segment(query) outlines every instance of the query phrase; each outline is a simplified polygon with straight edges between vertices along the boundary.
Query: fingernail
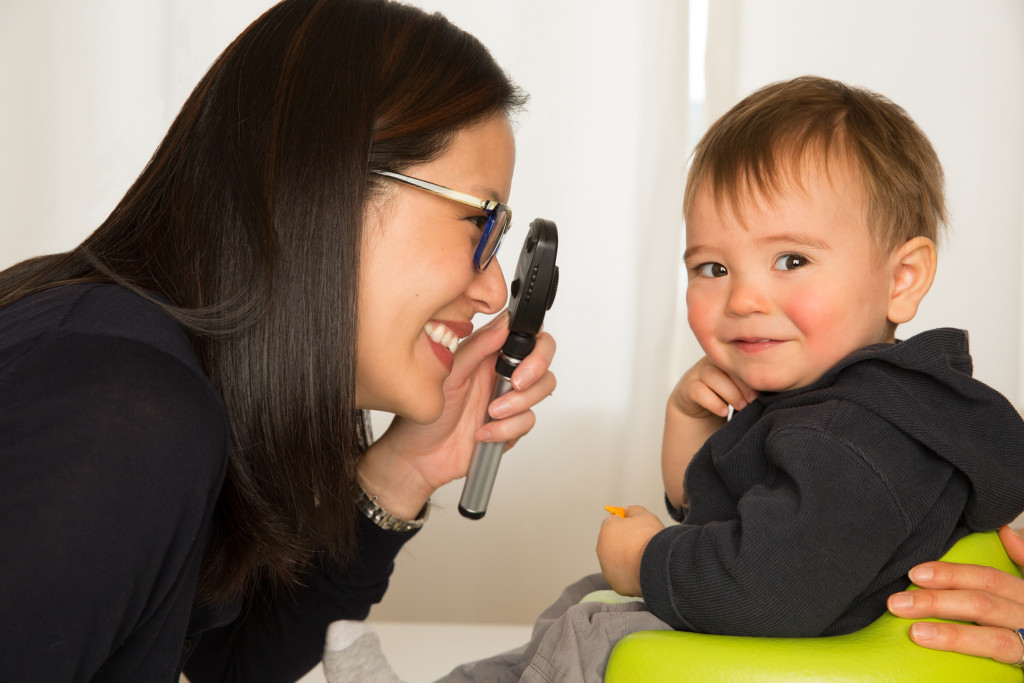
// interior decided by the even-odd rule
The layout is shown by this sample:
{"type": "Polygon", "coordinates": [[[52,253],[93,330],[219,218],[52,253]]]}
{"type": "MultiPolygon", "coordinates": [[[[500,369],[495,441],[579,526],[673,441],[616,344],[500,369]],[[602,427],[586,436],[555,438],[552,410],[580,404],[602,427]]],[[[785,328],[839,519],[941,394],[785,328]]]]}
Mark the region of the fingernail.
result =
{"type": "Polygon", "coordinates": [[[919,640],[931,640],[937,636],[937,629],[934,624],[927,622],[919,622],[911,625],[910,630],[914,637],[919,640]]]}
{"type": "Polygon", "coordinates": [[[492,404],[490,411],[491,416],[496,419],[504,417],[511,413],[511,405],[510,401],[503,399],[499,399],[492,404]]]}
{"type": "Polygon", "coordinates": [[[930,581],[934,576],[934,570],[930,567],[914,567],[909,572],[909,577],[913,582],[918,583],[922,581],[930,581]]]}
{"type": "Polygon", "coordinates": [[[490,441],[493,435],[491,431],[485,427],[481,427],[476,434],[476,441],[490,441]]]}
{"type": "Polygon", "coordinates": [[[1015,527],[1009,527],[1010,531],[1019,538],[1023,539],[1024,541],[1024,534],[1021,534],[1024,530],[1013,528],[1015,527]]]}
{"type": "Polygon", "coordinates": [[[889,606],[892,608],[900,609],[912,607],[914,600],[912,595],[906,592],[893,594],[889,599],[889,606]]]}
{"type": "Polygon", "coordinates": [[[520,390],[530,385],[534,377],[534,371],[528,367],[522,367],[513,374],[512,382],[515,389],[520,390]]]}

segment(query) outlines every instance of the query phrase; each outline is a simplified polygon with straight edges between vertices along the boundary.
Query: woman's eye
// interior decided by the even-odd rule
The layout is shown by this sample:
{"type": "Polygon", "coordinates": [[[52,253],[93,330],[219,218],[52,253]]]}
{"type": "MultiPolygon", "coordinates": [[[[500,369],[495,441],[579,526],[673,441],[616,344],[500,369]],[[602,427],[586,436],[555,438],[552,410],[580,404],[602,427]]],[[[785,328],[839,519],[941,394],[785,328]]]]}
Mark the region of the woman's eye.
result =
{"type": "Polygon", "coordinates": [[[805,266],[808,262],[807,258],[798,254],[785,254],[778,257],[774,265],[775,270],[793,270],[805,266]]]}
{"type": "Polygon", "coordinates": [[[479,215],[475,216],[471,216],[467,218],[470,222],[474,224],[478,229],[482,231],[486,225],[488,219],[488,215],[479,215]]]}
{"type": "Polygon", "coordinates": [[[728,271],[726,267],[720,263],[711,262],[698,265],[696,269],[697,273],[702,277],[713,278],[722,277],[727,275],[728,271]]]}

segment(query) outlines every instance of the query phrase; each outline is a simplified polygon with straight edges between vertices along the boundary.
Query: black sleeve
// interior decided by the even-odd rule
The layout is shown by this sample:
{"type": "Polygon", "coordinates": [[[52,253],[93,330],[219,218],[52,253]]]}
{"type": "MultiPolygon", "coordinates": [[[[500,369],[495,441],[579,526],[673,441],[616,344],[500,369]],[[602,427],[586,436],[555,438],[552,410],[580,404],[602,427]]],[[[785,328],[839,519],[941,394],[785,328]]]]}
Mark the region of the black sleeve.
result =
{"type": "Polygon", "coordinates": [[[6,681],[134,680],[142,669],[170,679],[176,670],[212,510],[223,479],[228,433],[221,404],[205,379],[173,357],[139,342],[77,334],[62,334],[39,340],[0,369],[0,435],[0,620],[6,625],[0,644],[1,677],[6,681]]]}
{"type": "Polygon", "coordinates": [[[380,601],[386,591],[397,553],[416,532],[397,533],[380,529],[361,516],[357,528],[357,554],[345,568],[326,561],[304,577],[303,585],[264,591],[246,600],[239,618],[228,626],[212,630],[203,635],[186,665],[185,672],[192,683],[204,683],[233,681],[251,683],[293,683],[320,662],[329,623],[340,619],[362,620],[366,618],[372,605],[380,601]]]}
{"type": "Polygon", "coordinates": [[[785,637],[820,635],[865,591],[928,509],[927,498],[940,495],[951,468],[934,457],[925,465],[937,469],[913,483],[916,502],[908,508],[887,479],[850,443],[817,429],[799,427],[774,432],[766,447],[775,472],[765,483],[752,487],[738,500],[738,518],[708,523],[670,526],[653,537],[644,552],[641,567],[642,594],[650,610],[678,630],[737,635],[785,637]]]}

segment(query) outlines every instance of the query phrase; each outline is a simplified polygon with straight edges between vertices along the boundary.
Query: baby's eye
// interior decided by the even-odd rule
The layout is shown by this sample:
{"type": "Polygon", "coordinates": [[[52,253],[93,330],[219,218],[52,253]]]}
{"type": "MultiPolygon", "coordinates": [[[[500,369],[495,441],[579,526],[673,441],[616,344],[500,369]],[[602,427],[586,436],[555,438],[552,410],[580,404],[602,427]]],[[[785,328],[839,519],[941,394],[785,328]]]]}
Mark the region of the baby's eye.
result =
{"type": "Polygon", "coordinates": [[[722,277],[728,274],[727,268],[722,264],[714,262],[709,262],[698,265],[695,270],[701,277],[713,278],[722,277]]]}
{"type": "Polygon", "coordinates": [[[796,269],[806,265],[810,261],[805,257],[798,254],[785,254],[778,257],[774,265],[775,269],[784,271],[796,269]]]}

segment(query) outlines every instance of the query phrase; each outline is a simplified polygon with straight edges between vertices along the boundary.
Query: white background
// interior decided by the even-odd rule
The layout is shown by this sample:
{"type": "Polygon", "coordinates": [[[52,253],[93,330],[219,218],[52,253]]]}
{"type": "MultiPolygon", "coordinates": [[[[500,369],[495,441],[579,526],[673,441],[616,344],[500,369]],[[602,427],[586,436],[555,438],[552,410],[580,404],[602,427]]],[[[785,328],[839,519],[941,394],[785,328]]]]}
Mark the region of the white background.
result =
{"type": "MultiPolygon", "coordinates": [[[[560,342],[554,369],[560,381],[556,393],[538,409],[539,426],[505,458],[488,514],[481,522],[464,521],[456,512],[460,483],[439,491],[429,524],[401,555],[392,587],[374,617],[398,620],[529,623],[569,580],[598,569],[593,548],[605,504],[641,503],[662,512],[658,458],[663,403],[679,372],[698,357],[679,300],[682,179],[691,136],[742,96],[771,81],[807,73],[834,77],[881,92],[903,106],[930,136],[945,166],[953,228],[941,252],[939,276],[918,317],[900,336],[944,324],[970,329],[977,376],[1002,391],[1020,408],[1024,399],[1024,326],[1021,271],[1024,264],[1024,5],[1016,0],[866,0],[856,3],[813,0],[711,0],[707,42],[707,103],[700,103],[703,72],[690,79],[688,66],[705,58],[699,40],[692,59],[686,0],[622,2],[573,0],[421,0],[482,39],[509,73],[533,98],[518,122],[518,163],[511,201],[517,221],[500,262],[510,273],[529,220],[540,215],[559,224],[561,285],[546,326],[560,342]]],[[[145,163],[193,85],[224,46],[271,3],[264,0],[89,0],[0,0],[0,268],[29,256],[72,248],[104,219],[145,163]]]]}

